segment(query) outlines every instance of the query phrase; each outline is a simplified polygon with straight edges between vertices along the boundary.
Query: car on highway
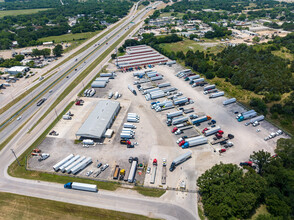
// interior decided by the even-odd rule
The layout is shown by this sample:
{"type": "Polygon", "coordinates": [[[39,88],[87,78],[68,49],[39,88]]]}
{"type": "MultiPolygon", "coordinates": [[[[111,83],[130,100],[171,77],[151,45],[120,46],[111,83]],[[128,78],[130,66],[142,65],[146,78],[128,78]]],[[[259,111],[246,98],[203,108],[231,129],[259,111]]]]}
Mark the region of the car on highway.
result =
{"type": "Polygon", "coordinates": [[[19,116],[17,119],[18,122],[22,117],[23,116],[19,116]]]}
{"type": "Polygon", "coordinates": [[[49,90],[49,93],[52,93],[53,90],[49,90]]]}

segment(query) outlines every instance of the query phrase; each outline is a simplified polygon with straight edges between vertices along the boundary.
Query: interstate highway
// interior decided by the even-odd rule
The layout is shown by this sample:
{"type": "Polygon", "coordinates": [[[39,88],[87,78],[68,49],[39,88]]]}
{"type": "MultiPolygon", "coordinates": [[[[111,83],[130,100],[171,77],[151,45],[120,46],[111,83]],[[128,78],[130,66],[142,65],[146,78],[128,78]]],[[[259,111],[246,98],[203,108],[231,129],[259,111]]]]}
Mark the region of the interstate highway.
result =
{"type": "MultiPolygon", "coordinates": [[[[14,109],[20,108],[24,105],[29,102],[35,102],[39,100],[44,97],[48,99],[39,107],[34,103],[26,110],[18,114],[23,117],[19,120],[14,120],[10,123],[1,131],[0,136],[0,143],[4,141],[10,135],[35,113],[40,110],[43,112],[45,112],[55,100],[74,79],[80,74],[96,59],[121,37],[125,32],[129,31],[128,27],[130,28],[141,20],[144,15],[149,11],[144,8],[139,12],[135,14],[131,13],[129,18],[121,25],[124,28],[118,27],[116,28],[104,38],[98,42],[100,45],[90,47],[85,51],[64,64],[65,68],[61,70],[56,74],[49,79],[41,86],[34,90],[34,92],[28,95],[22,100],[10,109],[14,109]],[[45,92],[41,93],[37,99],[32,100],[32,96],[33,97],[41,92],[45,87],[49,85],[64,74],[68,75],[68,78],[62,78],[59,82],[54,84],[53,87],[48,88],[45,92]],[[135,23],[130,24],[131,20],[135,23]],[[52,93],[48,92],[52,89],[52,93]],[[105,43],[108,42],[108,45],[105,43]]],[[[8,110],[0,116],[3,118],[12,112],[8,110]]],[[[88,82],[83,82],[85,86],[88,82]]]]}

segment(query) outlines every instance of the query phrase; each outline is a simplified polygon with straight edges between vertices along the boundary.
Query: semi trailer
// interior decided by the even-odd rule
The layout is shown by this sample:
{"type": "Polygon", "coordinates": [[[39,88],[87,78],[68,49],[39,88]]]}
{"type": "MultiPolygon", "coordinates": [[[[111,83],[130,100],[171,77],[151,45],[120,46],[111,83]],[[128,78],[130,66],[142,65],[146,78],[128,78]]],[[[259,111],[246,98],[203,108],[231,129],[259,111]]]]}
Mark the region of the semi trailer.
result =
{"type": "Polygon", "coordinates": [[[232,98],[230,99],[226,99],[228,100],[223,101],[223,105],[228,105],[236,102],[236,98],[232,98]]]}
{"type": "Polygon", "coordinates": [[[191,121],[193,125],[197,125],[205,121],[211,120],[211,117],[209,116],[203,116],[201,117],[200,117],[191,121]]]}
{"type": "Polygon", "coordinates": [[[179,156],[175,159],[173,161],[171,164],[170,168],[168,169],[172,172],[176,167],[177,166],[182,163],[186,161],[186,160],[192,156],[192,152],[190,151],[187,152],[179,156]]]}
{"type": "Polygon", "coordinates": [[[216,92],[218,93],[214,93],[209,96],[209,98],[216,98],[222,96],[224,96],[224,92],[216,92]]]}
{"type": "Polygon", "coordinates": [[[69,189],[81,190],[85,191],[96,192],[98,191],[97,187],[98,186],[93,184],[89,184],[74,182],[69,182],[64,185],[64,188],[69,189]]]}

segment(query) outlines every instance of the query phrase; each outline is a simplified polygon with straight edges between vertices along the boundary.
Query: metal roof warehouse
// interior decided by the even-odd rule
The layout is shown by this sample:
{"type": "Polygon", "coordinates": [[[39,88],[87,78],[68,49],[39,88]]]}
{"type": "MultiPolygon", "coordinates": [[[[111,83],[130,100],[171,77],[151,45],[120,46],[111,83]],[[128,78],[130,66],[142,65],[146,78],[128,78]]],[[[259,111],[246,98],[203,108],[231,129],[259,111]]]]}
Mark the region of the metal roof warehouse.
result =
{"type": "Polygon", "coordinates": [[[88,138],[99,139],[103,138],[106,131],[112,124],[114,120],[120,109],[120,103],[115,101],[106,100],[102,100],[100,101],[99,101],[95,108],[90,114],[86,120],[77,132],[75,136],[79,136],[83,138],[88,138]]]}

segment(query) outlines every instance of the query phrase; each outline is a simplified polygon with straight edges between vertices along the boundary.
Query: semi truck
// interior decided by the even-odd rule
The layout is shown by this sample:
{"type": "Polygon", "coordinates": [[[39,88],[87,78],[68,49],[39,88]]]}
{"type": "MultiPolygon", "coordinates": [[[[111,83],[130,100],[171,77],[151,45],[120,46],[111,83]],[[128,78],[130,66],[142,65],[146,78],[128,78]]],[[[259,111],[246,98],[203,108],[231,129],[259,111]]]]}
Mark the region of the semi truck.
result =
{"type": "Polygon", "coordinates": [[[264,120],[265,117],[262,115],[255,117],[250,120],[251,125],[252,124],[256,122],[258,122],[264,120]]]}
{"type": "Polygon", "coordinates": [[[239,123],[240,122],[243,121],[247,119],[253,118],[253,117],[257,116],[257,112],[253,111],[255,112],[253,112],[243,114],[237,119],[239,123]]]}
{"type": "Polygon", "coordinates": [[[230,98],[232,99],[228,99],[224,101],[223,100],[223,105],[228,105],[233,103],[236,102],[236,98],[230,98]]]}
{"type": "Polygon", "coordinates": [[[39,106],[43,104],[46,100],[46,98],[43,98],[37,102],[37,106],[39,106]]]}
{"type": "Polygon", "coordinates": [[[177,166],[182,163],[186,161],[186,160],[192,156],[192,152],[190,151],[187,152],[179,156],[175,159],[173,161],[171,164],[170,168],[169,169],[171,173],[176,167],[177,166]]]}
{"type": "Polygon", "coordinates": [[[136,126],[131,123],[124,123],[123,127],[126,128],[136,129],[136,126]]]}
{"type": "Polygon", "coordinates": [[[97,187],[98,186],[93,184],[89,184],[74,182],[69,182],[64,185],[64,188],[69,189],[81,190],[85,191],[96,192],[98,191],[97,187]]]}
{"type": "Polygon", "coordinates": [[[134,88],[130,85],[128,85],[128,89],[135,95],[137,95],[137,94],[134,88]]]}
{"type": "Polygon", "coordinates": [[[204,116],[200,117],[191,121],[193,125],[198,125],[203,122],[206,121],[211,120],[211,117],[209,116],[204,116]]]}
{"type": "Polygon", "coordinates": [[[167,118],[167,119],[171,119],[178,116],[182,116],[183,114],[183,112],[181,111],[175,111],[177,112],[173,112],[166,114],[167,118]]]}
{"type": "Polygon", "coordinates": [[[203,90],[205,91],[213,89],[215,89],[216,85],[215,87],[215,84],[211,85],[209,85],[204,87],[203,90]]]}
{"type": "Polygon", "coordinates": [[[183,117],[175,118],[172,120],[172,125],[176,125],[187,121],[190,119],[186,116],[181,116],[183,117]]]}
{"type": "Polygon", "coordinates": [[[188,148],[193,146],[197,146],[202,144],[206,144],[207,142],[207,138],[200,136],[198,137],[187,139],[186,139],[184,144],[182,145],[182,149],[188,148]]]}
{"type": "Polygon", "coordinates": [[[137,160],[133,160],[132,163],[130,171],[128,177],[128,181],[129,183],[133,183],[133,181],[134,181],[137,168],[137,164],[138,162],[137,160]]]}
{"type": "Polygon", "coordinates": [[[216,92],[218,93],[214,93],[209,96],[209,98],[216,98],[222,96],[224,96],[224,92],[216,92]]]}
{"type": "Polygon", "coordinates": [[[212,128],[208,130],[204,131],[204,135],[207,136],[208,136],[216,133],[220,130],[222,129],[218,126],[213,128],[212,128]]]}
{"type": "Polygon", "coordinates": [[[256,111],[254,110],[248,110],[250,111],[243,112],[237,115],[236,118],[237,119],[246,114],[249,114],[256,111]]]}
{"type": "Polygon", "coordinates": [[[155,158],[153,161],[153,167],[151,175],[150,184],[154,184],[155,182],[157,167],[157,161],[155,158]]]}

